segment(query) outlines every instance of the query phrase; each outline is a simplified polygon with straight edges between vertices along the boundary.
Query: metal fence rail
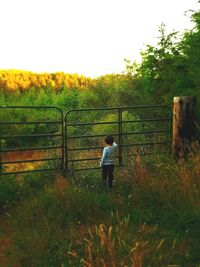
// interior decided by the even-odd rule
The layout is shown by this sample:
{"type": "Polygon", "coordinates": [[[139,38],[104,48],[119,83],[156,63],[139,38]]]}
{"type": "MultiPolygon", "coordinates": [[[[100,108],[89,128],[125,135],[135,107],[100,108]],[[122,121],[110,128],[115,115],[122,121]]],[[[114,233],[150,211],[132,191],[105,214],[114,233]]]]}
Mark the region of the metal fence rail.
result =
{"type": "MultiPolygon", "coordinates": [[[[26,173],[35,172],[52,171],[60,169],[63,169],[64,163],[64,137],[63,112],[59,108],[52,106],[1,106],[0,109],[2,115],[2,119],[0,123],[1,131],[0,142],[1,140],[1,175],[5,175],[26,173]],[[40,158],[16,159],[13,160],[7,159],[8,154],[12,156],[12,152],[20,152],[22,153],[26,151],[53,151],[56,155],[52,156],[44,156],[40,158]],[[32,132],[24,134],[23,132],[24,126],[28,125],[32,126],[37,125],[37,126],[42,125],[49,126],[47,125],[55,126],[56,133],[47,132],[43,133],[34,133],[32,132]],[[40,163],[50,163],[55,162],[56,164],[52,167],[44,167],[40,169],[37,168],[29,170],[18,167],[17,170],[11,171],[5,167],[10,167],[17,164],[40,163]],[[26,117],[26,113],[30,111],[32,112],[37,111],[42,111],[43,115],[50,111],[54,111],[56,115],[56,120],[50,119],[46,120],[38,120],[41,118],[37,118],[37,120],[29,120],[29,117],[26,117]],[[15,147],[8,147],[7,145],[3,147],[3,143],[9,143],[13,140],[14,143],[24,140],[24,144],[30,138],[35,141],[35,143],[45,139],[47,144],[39,146],[15,147]],[[58,137],[58,145],[48,145],[48,141],[53,139],[58,137]],[[18,134],[12,133],[17,129],[12,127],[16,125],[22,129],[20,134],[20,129],[18,134]],[[21,116],[25,119],[22,121],[17,121],[18,114],[20,110],[22,112],[21,116]],[[12,116],[12,121],[7,121],[7,116],[12,116]],[[59,157],[57,154],[61,154],[59,157]]],[[[48,130],[48,126],[44,128],[48,130]]]]}

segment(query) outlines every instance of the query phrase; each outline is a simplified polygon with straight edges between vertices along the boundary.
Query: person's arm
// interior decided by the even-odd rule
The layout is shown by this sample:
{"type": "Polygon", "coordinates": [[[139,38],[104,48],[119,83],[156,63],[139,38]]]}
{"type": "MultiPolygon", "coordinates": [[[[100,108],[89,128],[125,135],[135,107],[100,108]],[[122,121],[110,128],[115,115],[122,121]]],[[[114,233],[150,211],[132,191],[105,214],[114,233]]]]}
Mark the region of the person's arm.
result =
{"type": "Polygon", "coordinates": [[[100,162],[100,167],[102,167],[104,160],[106,156],[106,148],[104,147],[102,155],[100,162]]]}

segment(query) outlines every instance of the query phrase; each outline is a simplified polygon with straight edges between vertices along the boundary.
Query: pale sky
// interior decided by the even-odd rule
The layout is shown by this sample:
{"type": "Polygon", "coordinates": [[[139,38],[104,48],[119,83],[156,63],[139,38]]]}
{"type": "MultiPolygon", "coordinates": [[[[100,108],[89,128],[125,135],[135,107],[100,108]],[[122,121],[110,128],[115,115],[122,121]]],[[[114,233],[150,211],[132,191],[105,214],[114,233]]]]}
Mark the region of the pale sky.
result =
{"type": "Polygon", "coordinates": [[[26,70],[36,72],[55,72],[59,71],[67,73],[77,73],[92,77],[112,73],[120,73],[125,69],[124,58],[138,61],[140,57],[140,51],[144,50],[145,44],[155,44],[159,26],[164,22],[169,32],[176,30],[181,32],[192,27],[190,20],[190,16],[184,16],[185,11],[192,9],[197,11],[200,5],[197,0],[0,0],[0,69],[15,69],[26,70]]]}

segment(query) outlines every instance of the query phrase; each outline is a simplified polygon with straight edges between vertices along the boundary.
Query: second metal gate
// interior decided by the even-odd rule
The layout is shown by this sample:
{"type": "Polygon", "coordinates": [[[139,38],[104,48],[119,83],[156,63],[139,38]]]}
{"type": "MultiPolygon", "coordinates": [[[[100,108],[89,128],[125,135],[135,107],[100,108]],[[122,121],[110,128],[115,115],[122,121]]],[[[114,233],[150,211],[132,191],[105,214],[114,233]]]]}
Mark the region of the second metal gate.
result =
{"type": "Polygon", "coordinates": [[[170,149],[171,139],[171,116],[169,106],[159,105],[150,105],[146,106],[137,106],[125,107],[107,108],[85,109],[76,109],[70,110],[66,113],[64,118],[65,124],[65,167],[67,172],[71,170],[75,171],[95,169],[99,169],[99,162],[104,144],[103,140],[106,135],[112,135],[115,139],[118,145],[118,150],[116,154],[116,166],[122,166],[125,164],[126,158],[134,155],[147,156],[156,153],[163,153],[170,149]]]}

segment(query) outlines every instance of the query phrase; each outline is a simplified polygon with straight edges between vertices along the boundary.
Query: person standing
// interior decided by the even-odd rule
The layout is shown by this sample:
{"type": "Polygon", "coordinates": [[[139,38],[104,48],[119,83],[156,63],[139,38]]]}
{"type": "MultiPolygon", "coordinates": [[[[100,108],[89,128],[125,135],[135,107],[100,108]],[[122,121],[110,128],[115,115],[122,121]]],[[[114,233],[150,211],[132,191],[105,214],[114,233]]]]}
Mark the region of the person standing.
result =
{"type": "Polygon", "coordinates": [[[106,144],[106,145],[103,150],[102,156],[100,162],[100,167],[102,167],[102,172],[103,186],[106,187],[107,187],[107,185],[110,190],[112,188],[113,180],[114,162],[114,153],[117,146],[118,145],[114,142],[114,138],[110,135],[107,135],[104,140],[106,144]]]}

